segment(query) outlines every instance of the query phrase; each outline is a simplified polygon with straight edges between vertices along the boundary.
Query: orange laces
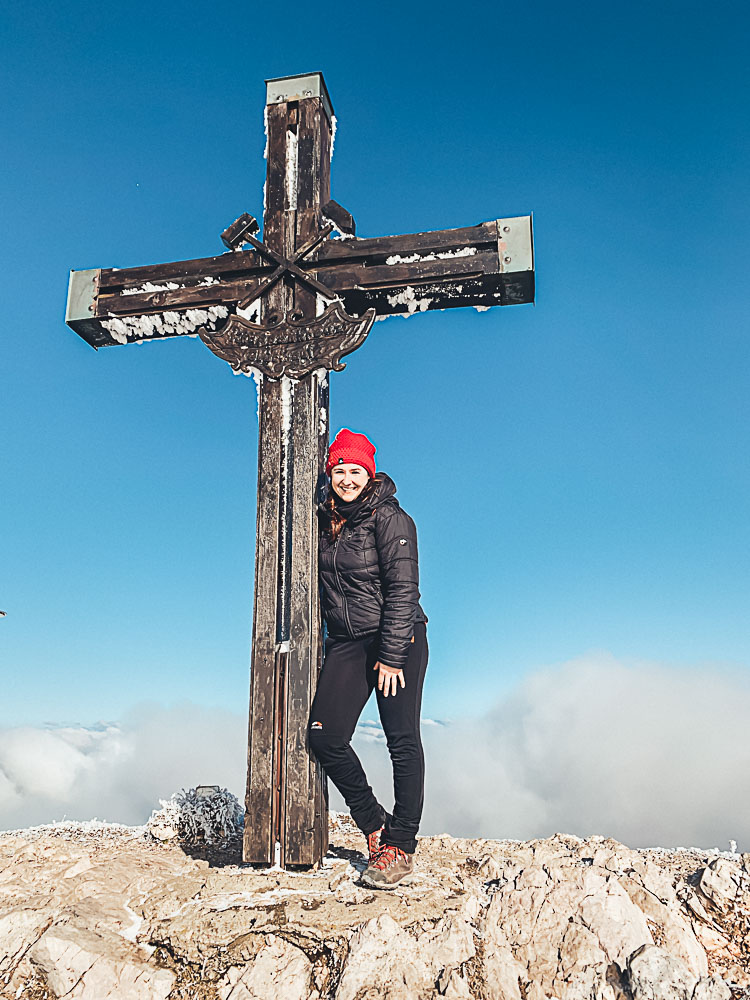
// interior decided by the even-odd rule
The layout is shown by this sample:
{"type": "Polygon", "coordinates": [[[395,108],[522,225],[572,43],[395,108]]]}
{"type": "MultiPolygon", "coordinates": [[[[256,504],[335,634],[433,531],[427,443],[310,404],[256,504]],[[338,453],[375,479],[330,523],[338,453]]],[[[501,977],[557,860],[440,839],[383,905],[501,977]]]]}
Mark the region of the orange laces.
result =
{"type": "Polygon", "coordinates": [[[379,840],[382,828],[375,831],[367,836],[368,851],[372,856],[377,852],[379,845],[379,840]]]}
{"type": "Polygon", "coordinates": [[[406,857],[406,852],[396,847],[388,845],[381,847],[376,857],[372,862],[371,867],[381,870],[385,870],[396,862],[400,855],[406,857]]]}

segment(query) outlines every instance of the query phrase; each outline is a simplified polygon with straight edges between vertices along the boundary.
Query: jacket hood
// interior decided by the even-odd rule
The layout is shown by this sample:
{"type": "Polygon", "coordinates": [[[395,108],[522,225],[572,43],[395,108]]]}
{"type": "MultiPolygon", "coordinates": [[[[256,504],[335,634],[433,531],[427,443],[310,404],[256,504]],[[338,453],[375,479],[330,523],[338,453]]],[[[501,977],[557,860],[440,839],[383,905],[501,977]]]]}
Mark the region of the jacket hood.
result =
{"type": "Polygon", "coordinates": [[[381,480],[376,487],[370,506],[371,508],[377,506],[385,500],[395,495],[397,488],[392,478],[385,473],[378,472],[375,478],[381,480]]]}

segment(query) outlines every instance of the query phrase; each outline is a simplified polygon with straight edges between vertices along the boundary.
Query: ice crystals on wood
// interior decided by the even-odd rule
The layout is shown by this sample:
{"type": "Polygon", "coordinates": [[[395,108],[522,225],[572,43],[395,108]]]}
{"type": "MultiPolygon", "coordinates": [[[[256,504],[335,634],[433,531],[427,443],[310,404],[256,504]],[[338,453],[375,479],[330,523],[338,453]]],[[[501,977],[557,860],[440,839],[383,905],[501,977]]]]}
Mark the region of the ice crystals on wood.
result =
{"type": "Polygon", "coordinates": [[[143,342],[149,340],[161,339],[178,335],[197,336],[201,331],[214,332],[228,315],[228,309],[224,306],[214,306],[207,309],[189,309],[182,312],[173,311],[137,316],[126,316],[102,321],[102,325],[114,341],[122,344],[143,342]]]}

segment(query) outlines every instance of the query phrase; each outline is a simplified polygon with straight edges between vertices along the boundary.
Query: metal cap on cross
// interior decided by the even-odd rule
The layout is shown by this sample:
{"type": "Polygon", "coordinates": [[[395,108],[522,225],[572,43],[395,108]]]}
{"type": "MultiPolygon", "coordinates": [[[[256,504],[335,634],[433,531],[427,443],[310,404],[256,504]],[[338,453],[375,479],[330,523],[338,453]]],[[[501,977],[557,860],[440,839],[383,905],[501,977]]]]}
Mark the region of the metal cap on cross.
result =
{"type": "Polygon", "coordinates": [[[205,346],[239,372],[256,372],[259,385],[259,456],[247,789],[243,857],[249,863],[306,866],[320,863],[328,847],[327,798],[324,778],[307,745],[308,714],[322,658],[321,620],[318,600],[316,490],[323,476],[328,439],[328,371],[344,369],[342,358],[362,345],[376,317],[466,306],[485,307],[532,302],[535,294],[531,216],[498,219],[466,228],[358,239],[352,215],[330,198],[330,166],[334,121],[332,104],[321,72],[266,80],[267,163],[262,240],[257,220],[245,212],[220,235],[227,251],[214,257],[124,269],[110,268],[71,272],[65,322],[94,348],[198,333],[205,346]]]}

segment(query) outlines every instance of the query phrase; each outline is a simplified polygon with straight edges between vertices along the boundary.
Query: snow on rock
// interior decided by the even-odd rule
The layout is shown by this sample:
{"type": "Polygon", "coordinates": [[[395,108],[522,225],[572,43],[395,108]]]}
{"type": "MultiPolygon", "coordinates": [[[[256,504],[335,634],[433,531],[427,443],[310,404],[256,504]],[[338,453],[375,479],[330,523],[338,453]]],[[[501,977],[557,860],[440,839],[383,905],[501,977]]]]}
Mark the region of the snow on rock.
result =
{"type": "Polygon", "coordinates": [[[244,810],[237,798],[225,788],[208,795],[199,795],[195,787],[188,790],[183,789],[171,796],[169,800],[160,800],[161,809],[153,811],[146,828],[155,839],[165,841],[177,838],[185,844],[215,844],[232,837],[243,824],[244,810]]]}
{"type": "Polygon", "coordinates": [[[21,829],[6,831],[0,831],[0,835],[5,837],[22,836],[29,842],[44,837],[53,837],[68,840],[75,840],[83,838],[111,839],[115,837],[122,837],[129,839],[141,836],[145,830],[145,826],[132,826],[93,819],[84,821],[63,820],[21,829]]]}
{"type": "Polygon", "coordinates": [[[127,317],[114,317],[100,322],[114,340],[122,344],[133,342],[137,343],[177,335],[197,335],[198,330],[202,328],[209,332],[215,331],[219,321],[227,318],[228,310],[226,306],[212,306],[205,309],[190,309],[183,311],[167,311],[159,313],[127,317]]]}

